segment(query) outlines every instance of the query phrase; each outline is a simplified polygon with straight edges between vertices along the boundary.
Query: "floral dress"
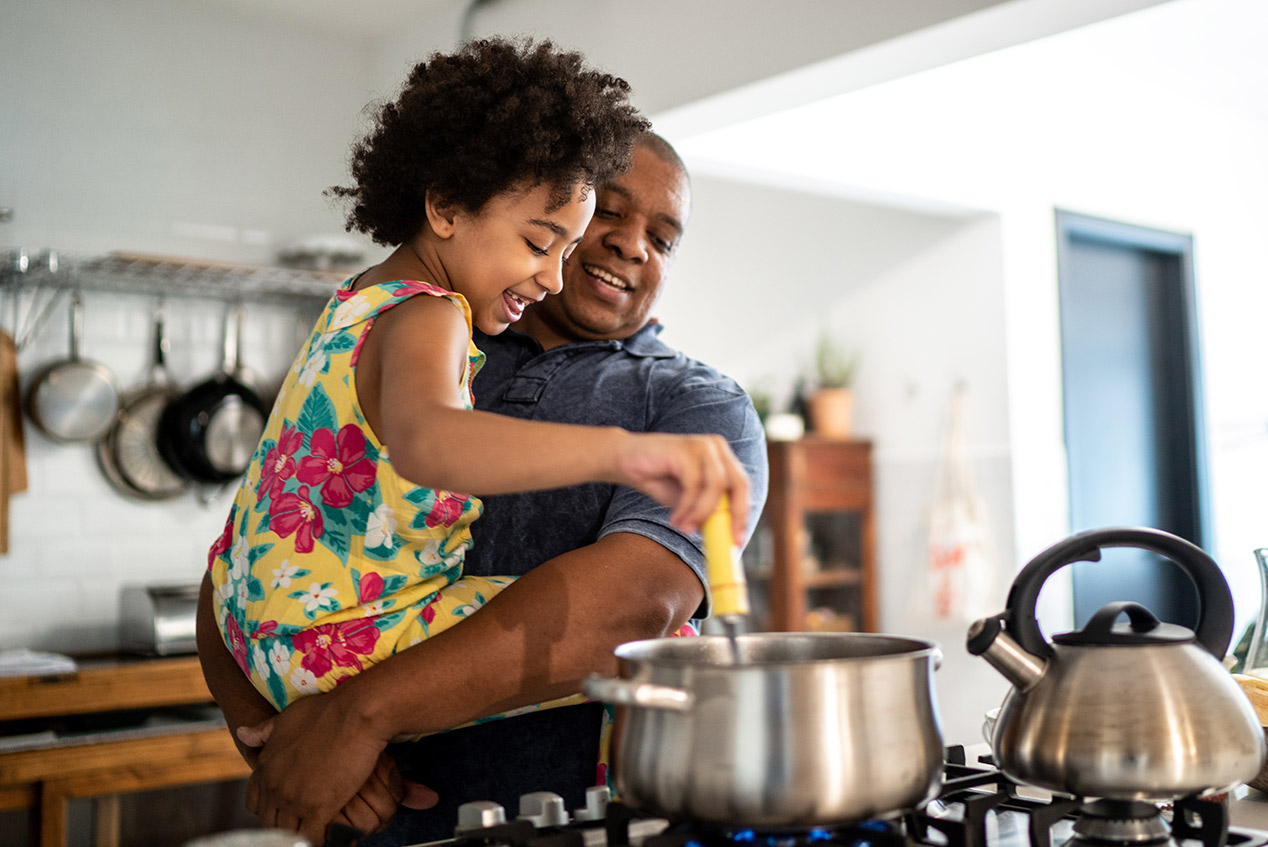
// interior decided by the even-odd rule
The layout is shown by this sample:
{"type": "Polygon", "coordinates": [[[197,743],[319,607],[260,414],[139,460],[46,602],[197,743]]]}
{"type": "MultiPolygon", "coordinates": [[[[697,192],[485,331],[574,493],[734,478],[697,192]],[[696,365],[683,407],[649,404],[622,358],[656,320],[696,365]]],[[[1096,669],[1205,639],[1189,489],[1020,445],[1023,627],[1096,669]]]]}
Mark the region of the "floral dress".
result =
{"type": "MultiPolygon", "coordinates": [[[[331,299],[287,375],[221,535],[210,550],[209,563],[217,620],[232,655],[257,690],[279,710],[298,697],[332,689],[339,681],[464,619],[514,578],[461,576],[464,553],[471,543],[470,525],[483,509],[479,499],[465,494],[416,486],[395,473],[387,450],[366,422],[357,397],[354,373],[362,341],[378,315],[413,296],[434,296],[450,301],[471,327],[470,307],[461,295],[427,283],[395,280],[353,292],[350,279],[331,299]]],[[[462,378],[466,409],[472,406],[471,382],[484,356],[469,340],[468,365],[462,378]]],[[[579,695],[519,711],[584,701],[579,695]]]]}

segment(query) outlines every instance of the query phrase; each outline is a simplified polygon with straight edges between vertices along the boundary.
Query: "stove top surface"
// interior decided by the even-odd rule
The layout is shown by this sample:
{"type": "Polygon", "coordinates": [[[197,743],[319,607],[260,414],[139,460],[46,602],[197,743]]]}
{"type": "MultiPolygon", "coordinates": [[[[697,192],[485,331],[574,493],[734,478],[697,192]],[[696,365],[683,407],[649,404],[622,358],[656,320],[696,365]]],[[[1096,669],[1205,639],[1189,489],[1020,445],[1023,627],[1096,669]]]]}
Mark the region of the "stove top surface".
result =
{"type": "Polygon", "coordinates": [[[521,797],[520,818],[507,822],[505,810],[493,804],[467,804],[455,838],[415,847],[1268,847],[1268,830],[1230,824],[1229,803],[1203,798],[1184,798],[1164,809],[1144,803],[1091,803],[1078,798],[1057,796],[1013,782],[988,763],[966,764],[963,747],[950,747],[941,792],[922,808],[845,826],[775,831],[668,821],[646,816],[608,798],[606,789],[591,788],[586,807],[567,814],[560,797],[543,791],[521,797]]]}

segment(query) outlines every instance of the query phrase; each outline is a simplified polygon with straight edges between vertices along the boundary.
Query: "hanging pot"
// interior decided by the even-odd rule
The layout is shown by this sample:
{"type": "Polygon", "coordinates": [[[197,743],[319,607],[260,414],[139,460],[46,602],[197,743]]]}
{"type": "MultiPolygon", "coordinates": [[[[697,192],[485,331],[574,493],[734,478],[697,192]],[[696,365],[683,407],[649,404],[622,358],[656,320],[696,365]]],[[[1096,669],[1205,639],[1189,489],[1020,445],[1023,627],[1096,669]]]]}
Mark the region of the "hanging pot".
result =
{"type": "Polygon", "coordinates": [[[76,443],[94,441],[103,436],[113,423],[120,404],[119,388],[113,373],[104,364],[79,357],[79,348],[82,332],[82,298],[77,290],[71,297],[70,314],[70,341],[68,358],[47,365],[32,380],[26,400],[28,414],[37,427],[52,440],[61,443],[76,443]]]}
{"type": "Polygon", "coordinates": [[[244,379],[245,372],[240,363],[242,308],[237,307],[226,312],[222,363],[218,372],[166,403],[159,420],[157,442],[160,454],[172,470],[186,478],[199,483],[226,483],[244,474],[262,434],[267,410],[259,395],[244,379]]]}
{"type": "Polygon", "coordinates": [[[850,823],[920,806],[937,791],[943,764],[943,742],[933,691],[933,674],[942,656],[936,645],[923,640],[862,633],[763,633],[737,636],[735,643],[723,636],[652,639],[618,646],[619,679],[590,678],[585,687],[588,696],[617,704],[612,757],[616,785],[626,805],[662,817],[738,826],[791,828],[850,823]]]}
{"type": "Polygon", "coordinates": [[[1152,528],[1111,528],[1080,533],[1051,547],[1032,560],[1015,578],[1004,613],[975,622],[969,630],[968,651],[983,656],[1014,685],[1001,706],[991,742],[1000,770],[1021,782],[1072,795],[1128,800],[1168,800],[1253,779],[1266,754],[1264,734],[1250,704],[1222,664],[1234,623],[1230,591],[1217,564],[1203,551],[1186,540],[1152,528]],[[1123,601],[1110,603],[1094,614],[1082,630],[1044,638],[1035,618],[1036,601],[1047,577],[1068,563],[1099,560],[1103,547],[1143,548],[1172,560],[1191,578],[1199,597],[1200,617],[1195,630],[1161,622],[1142,605],[1123,601]]]}
{"type": "Polygon", "coordinates": [[[173,471],[160,454],[158,444],[159,422],[166,404],[181,394],[170,378],[166,366],[167,339],[164,330],[163,304],[160,300],[154,310],[152,366],[147,384],[127,394],[112,427],[98,443],[98,460],[107,479],[120,493],[136,499],[156,501],[169,499],[181,495],[189,488],[189,480],[173,471]]]}

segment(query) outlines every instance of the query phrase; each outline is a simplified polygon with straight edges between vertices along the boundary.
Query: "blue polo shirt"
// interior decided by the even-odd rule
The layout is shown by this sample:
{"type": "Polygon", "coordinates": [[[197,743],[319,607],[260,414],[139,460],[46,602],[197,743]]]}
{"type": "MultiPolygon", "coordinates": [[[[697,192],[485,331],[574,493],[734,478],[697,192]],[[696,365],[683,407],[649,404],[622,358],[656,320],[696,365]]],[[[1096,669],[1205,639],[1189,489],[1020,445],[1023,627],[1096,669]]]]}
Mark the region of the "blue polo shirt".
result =
{"type": "MultiPolygon", "coordinates": [[[[755,526],[767,493],[767,466],[764,433],[747,394],[732,380],[660,342],[660,324],[650,324],[626,340],[570,343],[546,351],[531,337],[511,330],[493,338],[476,332],[476,344],[488,357],[474,384],[476,408],[519,418],[672,433],[718,433],[727,438],[753,483],[749,528],[755,526]]],[[[504,805],[509,820],[516,815],[521,794],[543,790],[561,794],[569,810],[584,806],[584,790],[594,783],[602,704],[587,704],[536,712],[424,738],[416,742],[389,747],[405,775],[437,790],[441,799],[436,809],[421,811],[401,809],[386,832],[359,842],[365,847],[422,843],[452,837],[459,804],[487,799],[504,805]]],[[[525,494],[483,497],[486,511],[472,526],[474,543],[467,553],[463,572],[482,575],[521,575],[541,563],[616,532],[632,532],[651,538],[679,556],[706,584],[700,536],[683,534],[669,523],[669,510],[642,494],[620,486],[593,484],[525,494]]],[[[706,616],[708,597],[695,615],[706,616]]]]}
{"type": "MultiPolygon", "coordinates": [[[[754,528],[766,497],[767,469],[764,432],[746,392],[733,380],[669,347],[658,338],[663,326],[652,322],[624,341],[597,341],[565,344],[546,351],[531,337],[511,330],[494,337],[476,333],[475,342],[488,358],[474,383],[475,408],[518,418],[564,423],[620,427],[634,432],[717,433],[726,437],[750,476],[753,488],[749,527],[754,528]]],[[[485,513],[472,527],[474,543],[465,560],[464,573],[483,575],[521,575],[541,563],[618,531],[645,535],[676,554],[699,575],[707,590],[700,536],[684,534],[669,523],[670,510],[636,490],[607,484],[590,484],[542,492],[484,497],[485,513]]],[[[706,617],[708,597],[694,617],[706,617]]]]}

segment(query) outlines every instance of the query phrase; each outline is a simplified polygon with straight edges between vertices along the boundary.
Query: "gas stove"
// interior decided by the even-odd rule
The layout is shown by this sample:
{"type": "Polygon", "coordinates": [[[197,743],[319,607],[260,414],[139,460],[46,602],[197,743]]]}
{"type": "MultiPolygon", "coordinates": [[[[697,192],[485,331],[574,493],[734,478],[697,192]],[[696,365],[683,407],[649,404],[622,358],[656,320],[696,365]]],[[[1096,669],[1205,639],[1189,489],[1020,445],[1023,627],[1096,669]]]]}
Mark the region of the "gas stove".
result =
{"type": "Polygon", "coordinates": [[[522,796],[518,817],[508,821],[506,810],[492,802],[463,805],[454,838],[415,847],[1268,847],[1268,831],[1230,825],[1228,802],[1202,797],[1186,797],[1162,807],[1147,803],[1082,799],[1048,794],[1014,782],[991,765],[988,755],[969,765],[963,746],[947,747],[942,788],[937,797],[920,809],[897,813],[888,818],[832,827],[778,831],[668,821],[645,816],[609,798],[606,788],[590,788],[584,808],[568,813],[560,796],[542,791],[522,796]]]}

